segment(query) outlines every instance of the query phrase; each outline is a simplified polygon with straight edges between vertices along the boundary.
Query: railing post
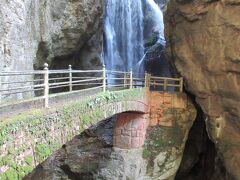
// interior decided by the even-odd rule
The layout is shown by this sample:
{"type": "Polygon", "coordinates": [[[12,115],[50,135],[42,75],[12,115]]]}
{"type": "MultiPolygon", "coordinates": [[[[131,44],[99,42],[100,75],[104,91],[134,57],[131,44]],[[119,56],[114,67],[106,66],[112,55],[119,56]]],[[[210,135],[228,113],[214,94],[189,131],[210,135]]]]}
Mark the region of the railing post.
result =
{"type": "Polygon", "coordinates": [[[106,92],[106,68],[104,64],[103,67],[103,92],[106,92]]]}
{"type": "Polygon", "coordinates": [[[128,74],[124,73],[124,89],[126,87],[127,81],[127,75],[128,74]]]}
{"type": "MultiPolygon", "coordinates": [[[[2,76],[0,74],[0,90],[4,89],[3,88],[2,83],[2,76]]],[[[0,92],[0,104],[2,101],[2,92],[0,92]]]]}
{"type": "Polygon", "coordinates": [[[151,74],[148,74],[148,79],[147,77],[148,84],[147,82],[149,88],[151,85],[151,74]]]}
{"type": "Polygon", "coordinates": [[[144,86],[147,87],[148,87],[147,84],[148,75],[146,71],[145,72],[145,82],[144,86]]]}
{"type": "Polygon", "coordinates": [[[48,108],[49,106],[49,73],[48,64],[46,63],[44,63],[44,96],[45,104],[45,108],[48,108]]]}
{"type": "Polygon", "coordinates": [[[131,68],[130,75],[130,89],[134,88],[133,87],[133,72],[131,68]]]}
{"type": "Polygon", "coordinates": [[[181,77],[180,80],[180,91],[182,94],[183,90],[183,77],[181,77]]]}
{"type": "Polygon", "coordinates": [[[164,79],[164,91],[167,91],[167,79],[164,79]]]}
{"type": "Polygon", "coordinates": [[[69,90],[71,93],[73,88],[71,87],[73,87],[72,84],[72,67],[73,66],[69,65],[69,90]]]}

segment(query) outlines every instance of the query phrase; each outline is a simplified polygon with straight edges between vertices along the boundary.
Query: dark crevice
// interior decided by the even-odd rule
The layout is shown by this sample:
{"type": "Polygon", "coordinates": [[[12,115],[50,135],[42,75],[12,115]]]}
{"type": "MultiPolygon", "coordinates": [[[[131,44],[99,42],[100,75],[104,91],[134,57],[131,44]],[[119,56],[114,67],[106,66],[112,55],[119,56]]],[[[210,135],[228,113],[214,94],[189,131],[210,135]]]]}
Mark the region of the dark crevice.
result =
{"type": "Polygon", "coordinates": [[[47,42],[43,42],[43,41],[39,43],[38,48],[36,55],[36,59],[34,63],[34,65],[33,65],[35,70],[41,69],[43,68],[43,64],[46,62],[49,55],[49,51],[48,47],[47,42]]]}
{"type": "Polygon", "coordinates": [[[227,173],[221,161],[218,156],[215,145],[209,138],[206,128],[205,120],[205,116],[199,105],[194,101],[195,97],[188,93],[194,103],[197,110],[197,116],[195,121],[189,133],[188,140],[187,140],[182,161],[179,169],[176,176],[176,180],[212,180],[216,177],[222,177],[222,179],[226,179],[227,173]]]}

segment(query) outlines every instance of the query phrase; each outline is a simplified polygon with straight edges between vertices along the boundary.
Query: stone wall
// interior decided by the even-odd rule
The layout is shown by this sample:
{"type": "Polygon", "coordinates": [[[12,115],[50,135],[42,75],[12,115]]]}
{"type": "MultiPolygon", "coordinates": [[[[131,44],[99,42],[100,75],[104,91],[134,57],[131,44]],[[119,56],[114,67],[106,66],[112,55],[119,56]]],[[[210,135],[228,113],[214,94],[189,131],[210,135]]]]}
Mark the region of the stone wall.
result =
{"type": "Polygon", "coordinates": [[[100,121],[119,113],[127,111],[132,111],[147,112],[148,108],[145,102],[145,89],[134,89],[132,90],[124,90],[117,92],[100,93],[99,95],[78,100],[53,107],[49,109],[41,109],[33,110],[27,113],[1,120],[0,127],[0,175],[0,179],[20,179],[33,170],[33,168],[44,160],[49,156],[63,144],[72,139],[76,135],[80,134],[83,130],[100,121]]]}

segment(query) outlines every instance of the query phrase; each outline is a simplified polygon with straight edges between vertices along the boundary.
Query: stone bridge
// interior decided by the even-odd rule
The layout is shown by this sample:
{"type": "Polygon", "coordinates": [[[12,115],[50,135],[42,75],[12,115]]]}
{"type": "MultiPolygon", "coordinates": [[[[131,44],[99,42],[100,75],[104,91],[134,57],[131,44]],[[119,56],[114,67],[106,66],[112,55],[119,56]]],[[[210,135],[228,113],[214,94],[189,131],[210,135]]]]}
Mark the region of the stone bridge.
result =
{"type": "Polygon", "coordinates": [[[41,109],[36,108],[17,115],[1,118],[0,129],[1,160],[0,161],[0,174],[3,174],[11,168],[21,167],[21,171],[25,174],[29,173],[34,167],[43,161],[53,153],[57,149],[90,126],[95,125],[100,121],[115,116],[117,119],[114,131],[114,138],[113,147],[124,149],[138,148],[142,147],[144,143],[147,127],[152,126],[162,126],[171,127],[180,115],[182,110],[186,110],[188,105],[186,96],[182,93],[169,93],[165,92],[149,91],[149,88],[137,88],[110,92],[103,92],[90,96],[78,99],[74,98],[67,101],[61,100],[58,104],[56,101],[53,107],[41,109]]]}

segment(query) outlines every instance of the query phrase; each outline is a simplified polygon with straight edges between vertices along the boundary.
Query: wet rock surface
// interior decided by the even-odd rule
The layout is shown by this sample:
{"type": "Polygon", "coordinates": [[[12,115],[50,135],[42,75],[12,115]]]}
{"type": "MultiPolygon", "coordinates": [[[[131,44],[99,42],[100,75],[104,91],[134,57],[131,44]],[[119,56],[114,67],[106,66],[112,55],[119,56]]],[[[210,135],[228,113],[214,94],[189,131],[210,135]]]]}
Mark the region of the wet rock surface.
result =
{"type": "Polygon", "coordinates": [[[214,143],[217,150],[218,154],[227,170],[235,179],[239,179],[240,175],[240,159],[239,155],[240,147],[240,107],[239,101],[240,99],[240,55],[239,49],[240,43],[239,35],[240,27],[239,21],[240,17],[239,11],[240,11],[239,1],[202,1],[198,0],[194,1],[179,1],[171,0],[168,7],[165,17],[166,31],[166,36],[168,43],[168,54],[172,60],[172,64],[176,71],[184,77],[186,89],[194,95],[198,104],[199,104],[205,115],[206,126],[208,134],[214,143]]]}

